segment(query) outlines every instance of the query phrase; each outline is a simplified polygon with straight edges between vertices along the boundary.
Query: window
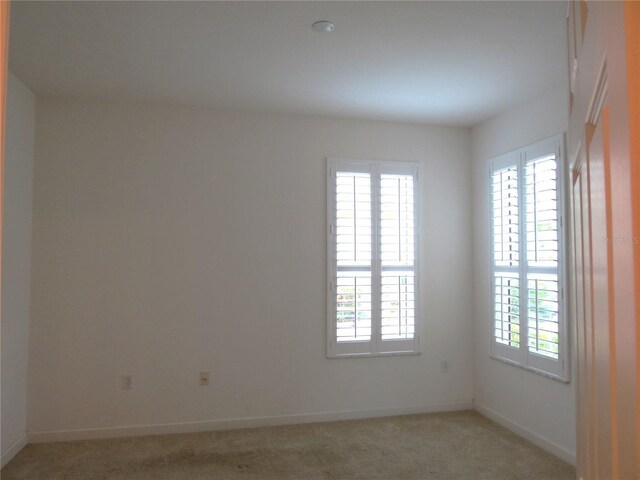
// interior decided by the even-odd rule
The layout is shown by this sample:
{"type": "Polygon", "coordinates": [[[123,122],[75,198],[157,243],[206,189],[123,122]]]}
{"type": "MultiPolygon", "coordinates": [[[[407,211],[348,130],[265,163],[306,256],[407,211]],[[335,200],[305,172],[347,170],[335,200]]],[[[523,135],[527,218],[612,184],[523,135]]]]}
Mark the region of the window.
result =
{"type": "Polygon", "coordinates": [[[491,206],[492,288],[493,317],[492,322],[492,355],[496,358],[508,361],[532,370],[564,380],[568,375],[566,320],[564,307],[562,229],[562,137],[555,137],[494,159],[491,165],[490,184],[491,206]]]}
{"type": "Polygon", "coordinates": [[[328,357],[417,353],[419,344],[418,327],[418,203],[417,164],[330,160],[328,166],[328,357]]]}

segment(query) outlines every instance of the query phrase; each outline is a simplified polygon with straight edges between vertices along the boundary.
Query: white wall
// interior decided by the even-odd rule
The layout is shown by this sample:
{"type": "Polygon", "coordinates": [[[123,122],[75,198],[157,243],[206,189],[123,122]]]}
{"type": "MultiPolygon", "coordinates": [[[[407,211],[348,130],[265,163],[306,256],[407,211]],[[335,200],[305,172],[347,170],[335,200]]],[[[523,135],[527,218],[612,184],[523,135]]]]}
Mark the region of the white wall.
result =
{"type": "MultiPolygon", "coordinates": [[[[549,90],[526,104],[520,105],[494,118],[481,123],[472,129],[473,170],[473,233],[474,279],[475,365],[474,390],[476,408],[494,419],[506,424],[535,442],[570,461],[575,462],[576,443],[575,432],[575,372],[568,385],[490,358],[490,322],[491,316],[490,279],[488,189],[488,163],[491,158],[567,130],[568,125],[567,90],[564,84],[555,89],[549,90]]],[[[573,325],[568,334],[573,335],[573,325]]]]}
{"type": "Polygon", "coordinates": [[[472,327],[470,302],[460,300],[471,296],[470,130],[465,129],[313,117],[243,113],[166,107],[38,99],[34,211],[34,253],[30,377],[29,433],[37,440],[268,423],[269,419],[217,424],[215,420],[275,417],[274,423],[336,416],[305,417],[312,413],[352,412],[348,417],[471,406],[472,395],[472,327]],[[423,355],[386,358],[328,360],[325,356],[326,156],[421,161],[423,190],[422,301],[426,331],[423,355]],[[205,422],[183,426],[61,433],[66,430],[174,423],[205,422]],[[128,392],[119,387],[122,374],[134,375],[134,389],[128,392]],[[211,386],[200,387],[197,380],[201,370],[211,370],[211,386]],[[440,373],[440,362],[450,360],[450,373],[440,373]]]}
{"type": "Polygon", "coordinates": [[[7,97],[4,194],[4,211],[1,317],[1,447],[3,465],[26,444],[27,378],[31,252],[32,208],[35,117],[36,104],[35,97],[15,76],[9,74],[7,97]]]}

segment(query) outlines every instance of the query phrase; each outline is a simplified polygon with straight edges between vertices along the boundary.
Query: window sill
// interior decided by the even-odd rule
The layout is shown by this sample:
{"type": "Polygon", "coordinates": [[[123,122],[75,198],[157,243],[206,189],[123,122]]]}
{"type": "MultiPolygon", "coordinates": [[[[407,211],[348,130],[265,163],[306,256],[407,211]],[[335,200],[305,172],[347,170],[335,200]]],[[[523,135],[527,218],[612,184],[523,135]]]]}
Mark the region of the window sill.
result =
{"type": "Polygon", "coordinates": [[[541,370],[527,366],[521,364],[515,361],[508,359],[495,355],[490,355],[490,358],[506,364],[514,366],[526,371],[531,372],[558,382],[560,383],[569,384],[571,379],[568,377],[557,375],[541,370]]]}
{"type": "Polygon", "coordinates": [[[327,356],[328,359],[359,358],[385,357],[394,356],[416,356],[421,354],[421,351],[402,351],[398,352],[385,352],[373,353],[351,354],[338,354],[328,353],[327,356]]]}

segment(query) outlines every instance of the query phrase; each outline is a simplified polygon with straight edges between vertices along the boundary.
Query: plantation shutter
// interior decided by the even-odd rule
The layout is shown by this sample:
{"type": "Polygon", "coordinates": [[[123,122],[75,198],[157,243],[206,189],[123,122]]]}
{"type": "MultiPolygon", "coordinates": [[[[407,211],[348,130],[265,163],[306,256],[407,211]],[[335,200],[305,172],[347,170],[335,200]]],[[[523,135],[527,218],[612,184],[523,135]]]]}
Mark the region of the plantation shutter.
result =
{"type": "Polygon", "coordinates": [[[560,243],[560,230],[558,156],[556,149],[549,145],[528,149],[523,154],[524,189],[525,197],[524,211],[526,226],[525,234],[526,252],[526,262],[525,266],[526,278],[527,309],[526,313],[528,365],[532,367],[550,373],[560,373],[559,359],[561,343],[561,325],[560,321],[561,309],[561,288],[559,263],[560,243]]]}
{"type": "Polygon", "coordinates": [[[417,351],[418,337],[416,328],[417,310],[417,197],[417,167],[413,165],[366,162],[334,161],[329,165],[329,331],[329,356],[402,353],[417,351]]]}
{"type": "Polygon", "coordinates": [[[381,332],[382,340],[407,339],[413,338],[415,312],[414,307],[415,297],[414,275],[415,249],[414,175],[390,174],[382,174],[380,182],[380,249],[381,271],[381,332]]]}
{"type": "Polygon", "coordinates": [[[337,271],[336,290],[336,314],[337,342],[358,341],[369,341],[371,337],[371,286],[372,233],[371,188],[371,177],[369,173],[337,171],[336,176],[336,220],[335,227],[337,271]]]}
{"type": "Polygon", "coordinates": [[[521,332],[520,299],[520,210],[518,157],[507,157],[492,173],[491,180],[493,267],[494,339],[502,357],[512,360],[520,360],[521,332]]]}
{"type": "Polygon", "coordinates": [[[567,348],[562,301],[561,224],[560,138],[556,137],[495,159],[492,163],[490,182],[491,206],[491,237],[493,278],[492,289],[493,306],[492,351],[494,356],[555,377],[565,378],[567,374],[564,357],[567,348]]]}

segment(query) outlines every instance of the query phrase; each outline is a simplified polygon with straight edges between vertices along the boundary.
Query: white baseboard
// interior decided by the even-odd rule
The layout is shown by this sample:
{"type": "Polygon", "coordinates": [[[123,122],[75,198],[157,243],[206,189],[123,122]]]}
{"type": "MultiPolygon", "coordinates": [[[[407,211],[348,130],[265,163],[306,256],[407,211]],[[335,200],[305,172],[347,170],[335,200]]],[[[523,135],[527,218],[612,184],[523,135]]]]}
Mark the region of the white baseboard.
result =
{"type": "Polygon", "coordinates": [[[576,453],[568,450],[562,447],[540,435],[532,432],[524,427],[512,421],[500,414],[474,401],[473,408],[477,412],[529,441],[537,446],[569,463],[574,466],[576,465],[576,453]]]}
{"type": "Polygon", "coordinates": [[[9,461],[27,445],[27,435],[25,435],[8,448],[1,454],[0,463],[0,468],[4,467],[9,461]]]}
{"type": "Polygon", "coordinates": [[[97,439],[198,432],[297,424],[358,419],[390,416],[450,411],[469,410],[473,408],[473,402],[469,400],[419,406],[390,408],[370,410],[360,410],[314,413],[215,420],[175,423],[120,426],[69,430],[29,432],[28,438],[30,443],[97,439]]]}

